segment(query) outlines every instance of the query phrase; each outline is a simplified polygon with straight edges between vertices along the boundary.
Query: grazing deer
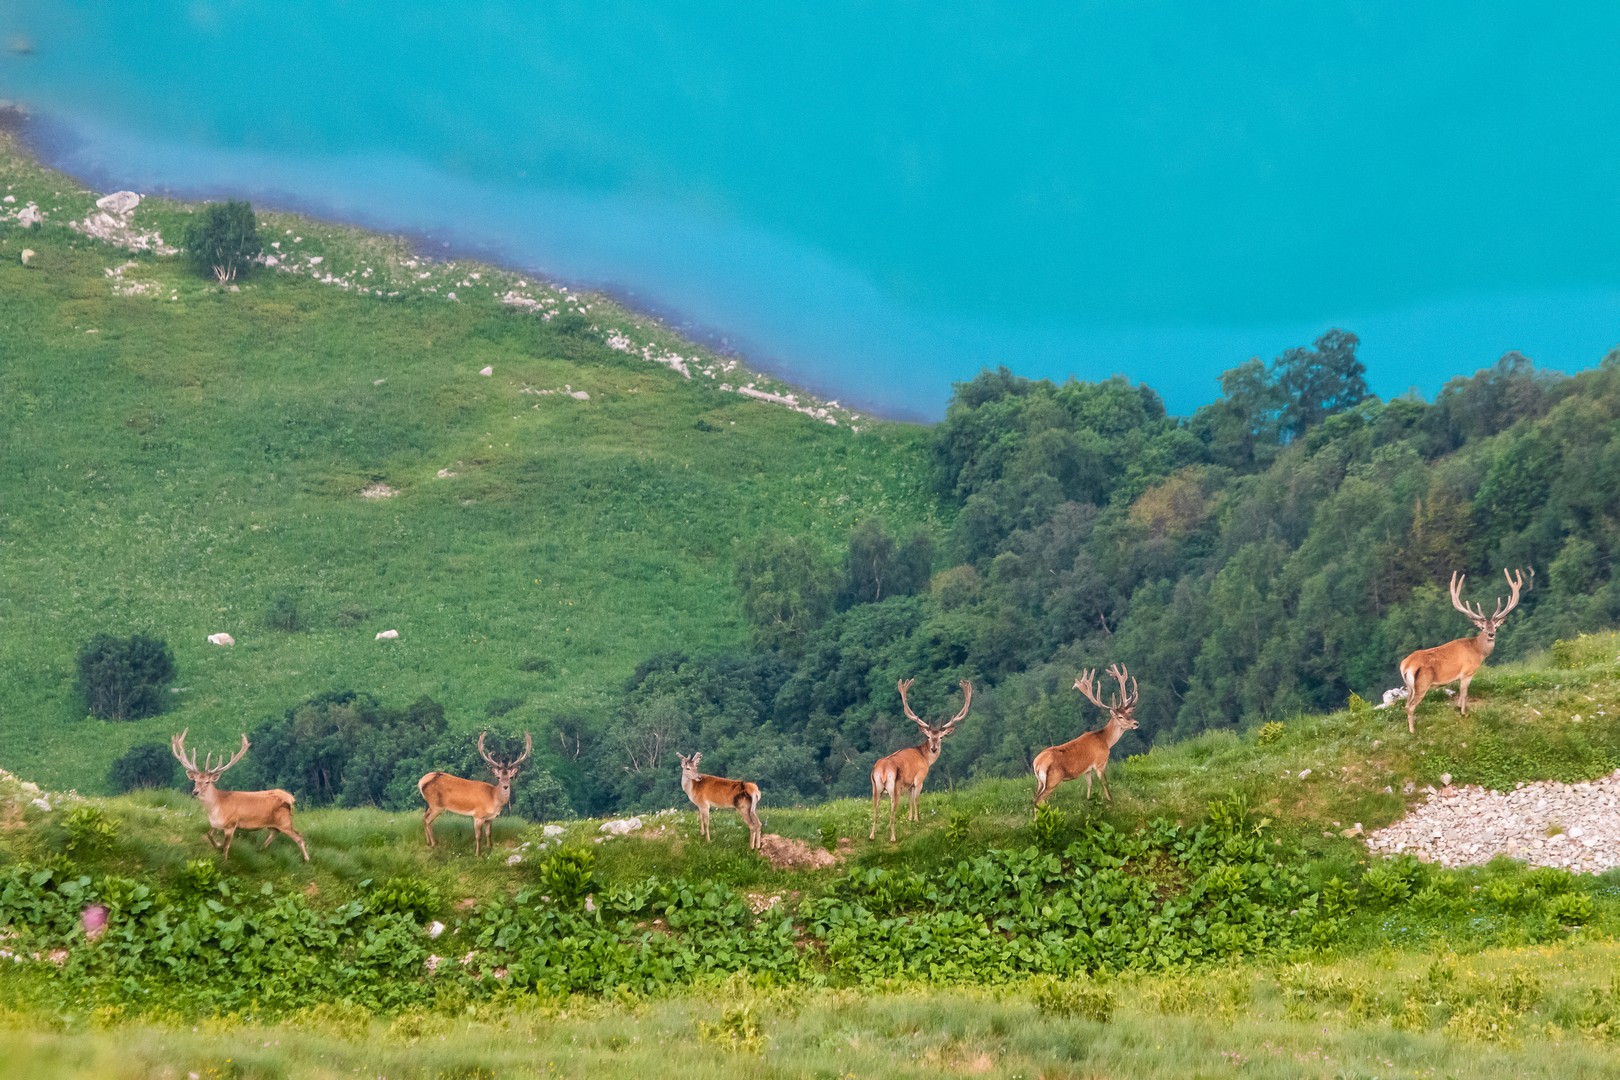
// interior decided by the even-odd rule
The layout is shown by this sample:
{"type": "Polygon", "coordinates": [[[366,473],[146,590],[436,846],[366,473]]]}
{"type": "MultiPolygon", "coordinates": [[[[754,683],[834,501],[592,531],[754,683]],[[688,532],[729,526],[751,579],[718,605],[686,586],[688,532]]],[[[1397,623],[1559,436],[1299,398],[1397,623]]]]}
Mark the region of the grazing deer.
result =
{"type": "Polygon", "coordinates": [[[1103,728],[1083,734],[1066,743],[1043,750],[1034,758],[1033,769],[1037,782],[1034,804],[1037,808],[1059,784],[1083,776],[1087,779],[1086,799],[1091,798],[1093,773],[1101,784],[1106,799],[1111,803],[1105,772],[1111,750],[1125,731],[1139,727],[1133,711],[1139,696],[1135,680],[1121,664],[1108,667],[1106,674],[1118,681],[1119,690],[1107,704],[1098,697],[1094,670],[1085,670],[1073,685],[1095,705],[1108,713],[1109,719],[1103,728]]]}
{"type": "Polygon", "coordinates": [[[418,781],[418,788],[427,805],[423,818],[428,847],[437,847],[432,827],[433,822],[443,811],[473,817],[475,856],[480,853],[480,839],[483,839],[483,850],[492,850],[492,822],[510,801],[512,780],[532,752],[532,733],[525,732],[525,749],[518,758],[506,764],[494,758],[485,749],[486,732],[481,732],[478,741],[478,751],[496,779],[496,784],[462,778],[439,771],[428,772],[418,781]]]}
{"type": "MultiPolygon", "coordinates": [[[[1450,593],[1453,606],[1471,620],[1480,631],[1477,636],[1457,639],[1436,647],[1417,650],[1406,657],[1400,664],[1400,672],[1407,691],[1407,713],[1410,733],[1415,733],[1414,711],[1430,687],[1459,681],[1459,711],[1466,714],[1468,687],[1475,673],[1494,648],[1496,634],[1506,617],[1518,604],[1526,578],[1523,570],[1510,573],[1505,568],[1503,572],[1512,592],[1505,605],[1499,596],[1493,615],[1487,617],[1479,605],[1470,606],[1461,599],[1460,593],[1467,576],[1454,571],[1451,578],[1450,593]]],[[[1533,588],[1534,571],[1531,567],[1528,577],[1533,588]]]]}
{"type": "Polygon", "coordinates": [[[698,810],[702,835],[706,841],[710,840],[710,809],[715,806],[735,808],[749,827],[749,850],[758,850],[762,843],[762,823],[756,811],[762,794],[755,783],[702,774],[697,771],[701,756],[700,751],[689,757],[676,753],[681,765],[681,786],[698,810]]]}
{"type": "Polygon", "coordinates": [[[874,766],[871,775],[873,798],[873,818],[868,840],[875,840],[879,816],[880,798],[886,792],[890,802],[890,841],[896,842],[895,824],[896,806],[901,789],[908,790],[910,803],[908,821],[921,821],[917,809],[919,794],[931,766],[939,758],[942,742],[967,715],[971,704],[972,684],[964,679],[960,684],[964,697],[961,711],[937,730],[917,716],[910,708],[907,694],[915,679],[906,679],[897,684],[906,716],[919,726],[925,738],[923,743],[904,749],[880,759],[874,766]]]}
{"type": "Polygon", "coordinates": [[[244,732],[240,749],[222,764],[215,764],[211,753],[206,756],[203,768],[197,765],[194,750],[187,756],[184,744],[189,728],[171,737],[171,752],[183,766],[188,777],[194,784],[193,793],[204,805],[209,825],[205,835],[212,845],[223,850],[223,858],[227,859],[234,834],[238,829],[251,830],[272,829],[261,848],[267,848],[279,833],[286,835],[298,845],[304,861],[310,861],[304,838],[292,827],[292,814],[295,798],[291,793],[280,789],[247,792],[219,790],[216,784],[221,775],[239,761],[251,746],[244,732]],[[223,833],[223,844],[215,836],[216,831],[223,833]]]}

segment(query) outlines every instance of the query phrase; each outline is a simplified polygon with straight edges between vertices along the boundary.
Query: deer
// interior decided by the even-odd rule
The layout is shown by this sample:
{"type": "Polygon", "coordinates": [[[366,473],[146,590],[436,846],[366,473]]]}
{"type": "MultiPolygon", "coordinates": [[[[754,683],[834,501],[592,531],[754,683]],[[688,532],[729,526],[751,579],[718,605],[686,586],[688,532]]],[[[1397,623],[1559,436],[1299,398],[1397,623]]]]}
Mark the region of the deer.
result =
{"type": "Polygon", "coordinates": [[[710,842],[710,809],[717,806],[735,808],[749,828],[749,850],[759,850],[762,845],[762,824],[757,812],[761,795],[759,787],[753,783],[698,773],[701,751],[688,757],[677,752],[681,767],[681,786],[697,809],[703,838],[710,842]]]}
{"type": "Polygon", "coordinates": [[[1104,727],[1084,734],[1066,743],[1043,750],[1034,758],[1033,771],[1037,781],[1034,803],[1036,810],[1060,783],[1084,776],[1087,782],[1086,799],[1091,799],[1093,774],[1100,783],[1106,800],[1111,803],[1105,772],[1112,748],[1126,731],[1139,728],[1133,712],[1139,696],[1136,681],[1124,666],[1116,664],[1108,668],[1106,674],[1115,679],[1119,686],[1111,701],[1105,702],[1098,696],[1095,669],[1083,671],[1074,684],[1074,689],[1078,690],[1097,707],[1107,712],[1108,720],[1104,727]]]}
{"type": "Polygon", "coordinates": [[[908,821],[919,822],[918,801],[921,789],[931,766],[939,757],[943,741],[969,713],[973,691],[971,682],[964,680],[960,683],[964,698],[961,710],[941,727],[933,728],[910,709],[907,694],[915,679],[905,679],[897,683],[905,715],[921,729],[925,742],[906,748],[882,758],[874,765],[871,775],[873,798],[873,818],[868,840],[876,840],[881,795],[887,794],[890,802],[890,842],[896,842],[895,822],[896,806],[901,789],[909,792],[908,821]]]}
{"type": "Polygon", "coordinates": [[[434,820],[444,812],[473,817],[474,830],[474,854],[479,856],[481,849],[485,852],[493,849],[492,833],[493,821],[510,801],[512,781],[532,752],[532,734],[525,731],[525,748],[521,755],[511,762],[503,762],[491,756],[484,747],[487,731],[479,733],[478,750],[495,778],[496,784],[462,778],[440,771],[431,771],[419,779],[418,789],[427,804],[423,817],[427,847],[437,847],[432,827],[434,820]]]}
{"type": "Polygon", "coordinates": [[[310,861],[305,839],[292,827],[292,814],[295,798],[290,792],[280,789],[244,792],[220,790],[216,785],[221,775],[237,763],[250,749],[249,737],[243,732],[240,749],[221,764],[215,764],[212,752],[206,756],[202,768],[197,763],[194,749],[188,758],[184,744],[189,728],[171,737],[171,752],[182,765],[193,784],[193,793],[204,805],[209,827],[204,835],[216,849],[223,851],[222,859],[228,860],[231,843],[237,830],[272,829],[260,850],[265,850],[278,835],[286,835],[296,843],[305,862],[310,861]],[[223,833],[223,843],[214,836],[216,832],[223,833]]]}
{"type": "MultiPolygon", "coordinates": [[[[1401,661],[1400,672],[1407,691],[1407,714],[1410,734],[1415,734],[1415,710],[1431,686],[1459,682],[1458,710],[1465,716],[1469,684],[1482,663],[1493,652],[1497,632],[1508,614],[1518,606],[1526,579],[1524,571],[1503,572],[1511,591],[1506,603],[1498,596],[1493,615],[1486,616],[1478,603],[1471,607],[1461,599],[1461,591],[1467,575],[1453,571],[1450,584],[1450,595],[1453,606],[1467,617],[1480,631],[1475,637],[1456,639],[1439,646],[1415,651],[1401,661]]],[[[1529,584],[1533,587],[1534,567],[1528,573],[1529,584]]]]}

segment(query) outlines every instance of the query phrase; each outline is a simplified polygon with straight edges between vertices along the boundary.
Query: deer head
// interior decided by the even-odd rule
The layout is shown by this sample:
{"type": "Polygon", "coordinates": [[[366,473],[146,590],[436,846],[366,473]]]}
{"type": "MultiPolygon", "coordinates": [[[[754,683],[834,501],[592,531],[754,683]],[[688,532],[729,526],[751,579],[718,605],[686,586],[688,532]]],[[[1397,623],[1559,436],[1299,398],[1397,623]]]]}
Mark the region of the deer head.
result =
{"type": "Polygon", "coordinates": [[[212,752],[206,756],[202,768],[197,765],[194,749],[187,757],[184,742],[189,728],[171,737],[171,752],[184,768],[188,777],[194,784],[193,795],[201,798],[214,788],[221,775],[239,761],[249,749],[250,745],[246,733],[242,735],[241,747],[226,761],[221,754],[222,764],[215,764],[212,752]]]}
{"type": "MultiPolygon", "coordinates": [[[[1510,588],[1510,595],[1505,602],[1498,596],[1493,615],[1485,616],[1481,605],[1469,605],[1461,599],[1461,590],[1467,576],[1454,571],[1451,579],[1450,593],[1453,606],[1467,617],[1479,629],[1482,642],[1488,649],[1493,646],[1496,634],[1506,617],[1519,603],[1522,589],[1526,583],[1526,575],[1520,570],[1510,572],[1504,568],[1504,576],[1510,588]]],[[[1532,566],[1528,575],[1529,584],[1533,587],[1534,570],[1532,566]]]]}
{"type": "Polygon", "coordinates": [[[908,679],[899,681],[898,686],[905,715],[917,725],[926,739],[929,760],[936,760],[942,748],[942,740],[952,732],[959,722],[965,718],[969,711],[973,692],[971,682],[964,680],[959,684],[965,697],[960,712],[938,728],[933,727],[914,713],[910,707],[907,694],[915,679],[908,679]]]}
{"type": "Polygon", "coordinates": [[[1110,701],[1105,702],[1099,696],[1095,669],[1084,670],[1074,684],[1074,688],[1078,690],[1096,706],[1108,712],[1110,724],[1116,724],[1124,730],[1133,730],[1139,726],[1134,716],[1134,711],[1139,695],[1136,681],[1122,664],[1114,664],[1107,669],[1106,674],[1116,680],[1118,688],[1110,701]]]}
{"type": "Polygon", "coordinates": [[[532,751],[532,733],[525,732],[525,749],[519,757],[510,762],[503,762],[491,756],[485,749],[485,739],[488,732],[481,732],[478,742],[478,750],[496,779],[496,786],[504,802],[510,800],[511,783],[523,762],[527,760],[532,751]]]}
{"type": "Polygon", "coordinates": [[[701,758],[701,752],[695,753],[689,757],[676,753],[681,765],[683,784],[688,781],[696,781],[700,775],[698,769],[701,758]]]}

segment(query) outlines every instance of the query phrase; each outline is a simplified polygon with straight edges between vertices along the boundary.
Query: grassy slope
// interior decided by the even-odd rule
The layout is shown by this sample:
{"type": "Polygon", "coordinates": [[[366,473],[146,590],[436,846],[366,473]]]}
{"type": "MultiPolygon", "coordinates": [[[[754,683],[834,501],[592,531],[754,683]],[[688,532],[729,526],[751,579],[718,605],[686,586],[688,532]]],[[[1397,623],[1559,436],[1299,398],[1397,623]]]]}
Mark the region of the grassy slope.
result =
{"type": "MultiPolygon", "coordinates": [[[[192,276],[176,260],[137,255],[123,279],[152,285],[153,295],[119,296],[107,273],[127,256],[58,224],[84,215],[95,196],[33,164],[0,134],[0,188],[47,210],[46,227],[28,232],[0,223],[0,627],[0,764],[52,786],[97,789],[110,761],[130,745],[188,725],[205,740],[224,738],[321,690],[354,687],[398,704],[428,693],[463,727],[477,724],[491,698],[523,698],[514,724],[569,710],[599,711],[636,661],[660,649],[720,647],[745,636],[732,576],[736,551],[767,530],[806,532],[834,545],[856,519],[876,514],[899,526],[930,516],[921,428],[871,422],[858,434],[731,394],[605,347],[599,333],[571,333],[497,303],[490,288],[383,300],[289,274],[259,273],[233,294],[192,276]],[[156,719],[127,724],[84,723],[72,682],[78,644],[100,632],[148,632],[169,640],[181,667],[175,709],[156,719]],[[292,634],[266,629],[263,618],[275,596],[299,595],[309,629],[292,634]],[[400,492],[390,499],[364,500],[358,492],[378,480],[400,492]],[[590,393],[590,401],[522,392],[567,387],[590,393]],[[234,650],[205,644],[216,630],[236,635],[234,650]],[[39,253],[34,270],[19,264],[24,245],[39,253]],[[374,633],[392,627],[401,639],[376,643],[374,633]]],[[[264,232],[325,254],[323,269],[373,267],[393,285],[415,280],[408,253],[396,242],[281,215],[267,215],[264,232]]],[[[148,199],[136,220],[178,236],[185,208],[148,199]]],[[[591,298],[590,317],[661,342],[661,331],[591,298]]],[[[472,266],[429,267],[447,292],[472,266]]]]}
{"type": "MultiPolygon", "coordinates": [[[[1039,986],[992,991],[895,987],[891,993],[773,989],[737,979],[658,1001],[487,1004],[463,1017],[424,1013],[377,1019],[340,1008],[319,1008],[290,1023],[264,1025],[228,1018],[187,1030],[108,1017],[65,1019],[66,1034],[39,1031],[37,1019],[0,1009],[0,1059],[25,1064],[29,1075],[161,1076],[179,1063],[204,1075],[602,1075],[640,1072],[703,1077],[723,1068],[754,1076],[854,1075],[1398,1077],[1605,1076],[1620,1067],[1610,1029],[1589,1023],[1593,1001],[1614,999],[1614,873],[1589,887],[1605,915],[1559,944],[1487,948],[1461,923],[1391,927],[1373,916],[1338,954],[1304,963],[1258,962],[1166,975],[1129,975],[1111,984],[1119,1008],[1110,1024],[1040,1010],[1039,986]],[[1524,978],[1538,986],[1531,1004],[1511,1005],[1524,978]],[[1448,1020],[1423,1027],[1442,999],[1448,1020]],[[728,1042],[754,1031],[763,1042],[728,1042]]],[[[1251,736],[1209,735],[1117,764],[1114,807],[1081,806],[1082,787],[1070,784],[1056,796],[1074,825],[1084,817],[1128,829],[1156,815],[1195,817],[1209,800],[1238,790],[1308,849],[1313,873],[1324,874],[1366,860],[1359,842],[1336,835],[1339,822],[1379,826],[1399,816],[1408,800],[1381,789],[1435,781],[1442,768],[1470,781],[1509,767],[1517,779],[1594,777],[1620,764],[1620,736],[1592,721],[1620,692],[1620,634],[1583,637],[1556,656],[1487,670],[1477,682],[1479,710],[1462,720],[1437,699],[1419,712],[1419,737],[1407,737],[1401,713],[1361,711],[1295,719],[1266,746],[1251,736]],[[1504,745],[1518,746],[1521,756],[1504,765],[1504,745]]],[[[516,820],[497,822],[498,857],[475,861],[464,822],[441,823],[438,852],[423,849],[416,815],[334,810],[301,815],[316,860],[306,868],[285,843],[264,854],[242,845],[231,856],[231,870],[245,880],[301,885],[335,904],[367,879],[403,873],[434,881],[447,898],[502,893],[529,881],[532,859],[511,867],[501,857],[538,831],[516,820]]],[[[1028,782],[999,781],[925,794],[921,827],[903,827],[900,845],[864,841],[868,805],[848,800],[816,808],[768,808],[769,829],[809,840],[829,824],[854,839],[854,864],[934,866],[989,847],[1028,844],[1028,782]]],[[[715,843],[698,842],[694,814],[656,821],[657,833],[594,846],[605,882],[659,873],[721,880],[760,896],[812,894],[830,879],[825,872],[773,872],[745,852],[743,831],[732,815],[717,815],[715,843]]],[[[196,806],[170,793],[98,801],[121,823],[120,847],[97,867],[167,878],[204,849],[196,806]]],[[[0,837],[12,857],[45,858],[61,847],[60,808],[49,817],[29,808],[0,837]]],[[[569,842],[587,843],[598,823],[568,823],[569,842]]]]}

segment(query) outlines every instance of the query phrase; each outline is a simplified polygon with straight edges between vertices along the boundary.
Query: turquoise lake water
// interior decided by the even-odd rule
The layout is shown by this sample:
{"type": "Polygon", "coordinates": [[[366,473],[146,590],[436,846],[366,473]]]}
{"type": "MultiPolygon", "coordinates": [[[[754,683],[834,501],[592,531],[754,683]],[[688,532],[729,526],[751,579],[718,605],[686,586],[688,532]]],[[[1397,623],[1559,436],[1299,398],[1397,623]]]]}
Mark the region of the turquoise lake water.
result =
{"type": "Polygon", "coordinates": [[[1611,4],[1140,3],[677,3],[311,0],[81,3],[5,0],[0,14],[0,93],[39,114],[50,159],[102,186],[244,196],[428,238],[574,283],[600,286],[702,332],[810,388],[896,416],[939,417],[955,382],[997,363],[1031,376],[1099,378],[1118,373],[1151,383],[1179,413],[1214,397],[1221,369],[1310,340],[1333,324],[1357,331],[1376,391],[1425,393],[1516,348],[1549,368],[1589,367],[1620,339],[1620,81],[1613,78],[1620,8],[1611,4]]]}

